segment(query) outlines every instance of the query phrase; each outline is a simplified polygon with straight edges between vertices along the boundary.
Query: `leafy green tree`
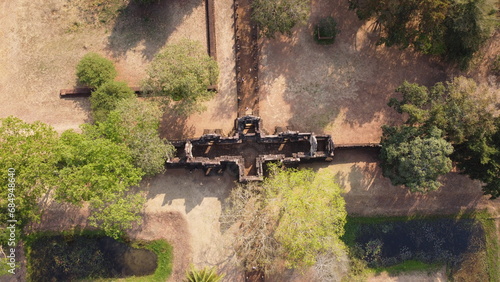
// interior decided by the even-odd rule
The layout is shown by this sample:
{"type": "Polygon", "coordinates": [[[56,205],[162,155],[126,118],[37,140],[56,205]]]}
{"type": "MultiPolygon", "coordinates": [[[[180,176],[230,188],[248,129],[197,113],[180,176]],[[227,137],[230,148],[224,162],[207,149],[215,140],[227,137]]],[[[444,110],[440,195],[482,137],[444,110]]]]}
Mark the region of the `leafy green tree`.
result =
{"type": "Polygon", "coordinates": [[[485,0],[470,0],[468,1],[454,1],[444,22],[446,29],[444,36],[444,41],[446,48],[445,54],[447,58],[458,61],[462,68],[466,68],[471,58],[480,48],[483,44],[491,35],[491,23],[496,21],[498,25],[498,19],[494,18],[496,13],[487,14],[494,10],[494,6],[485,0]]]}
{"type": "Polygon", "coordinates": [[[210,268],[206,267],[202,269],[196,269],[193,267],[187,272],[185,281],[188,282],[217,282],[221,281],[224,277],[224,275],[221,275],[217,274],[217,272],[215,268],[210,268]]]}
{"type": "Polygon", "coordinates": [[[87,53],[80,61],[77,66],[77,75],[79,82],[90,87],[96,88],[100,86],[106,82],[113,80],[117,76],[117,72],[114,66],[113,62],[95,53],[87,53]]]}
{"type": "Polygon", "coordinates": [[[144,174],[141,169],[135,167],[129,150],[124,144],[117,144],[107,139],[101,138],[93,139],[88,136],[71,131],[65,131],[60,138],[61,142],[62,156],[60,164],[58,188],[55,195],[57,200],[63,201],[78,205],[88,202],[93,213],[89,219],[91,225],[103,228],[106,233],[116,238],[126,228],[130,226],[131,222],[136,221],[140,218],[138,214],[144,198],[129,193],[130,187],[138,184],[144,174]]]}
{"type": "Polygon", "coordinates": [[[343,236],[346,219],[345,202],[341,195],[341,190],[331,174],[324,171],[316,173],[311,170],[281,169],[274,165],[270,165],[270,175],[261,185],[251,184],[246,187],[238,187],[231,192],[230,205],[223,216],[223,221],[228,223],[239,222],[240,226],[235,246],[236,252],[244,262],[246,268],[250,270],[254,267],[267,271],[272,263],[278,257],[285,259],[288,267],[295,268],[314,265],[318,256],[325,253],[339,255],[345,247],[338,237],[343,236]]]}
{"type": "Polygon", "coordinates": [[[384,176],[390,178],[393,185],[404,185],[409,188],[411,192],[424,192],[436,190],[442,185],[437,179],[440,175],[450,172],[453,163],[449,157],[453,151],[453,146],[441,137],[441,130],[434,128],[423,134],[419,128],[404,126],[402,127],[384,127],[381,143],[382,148],[380,156],[381,156],[383,172],[384,176]]]}
{"type": "Polygon", "coordinates": [[[177,44],[169,45],[156,55],[151,64],[147,70],[147,77],[143,83],[143,90],[153,96],[159,96],[164,98],[167,103],[176,102],[174,109],[181,113],[186,114],[204,110],[200,102],[208,100],[214,96],[214,92],[207,90],[209,86],[217,84],[219,72],[217,64],[215,60],[207,55],[205,51],[199,42],[188,40],[183,40],[177,44]]]}
{"type": "MultiPolygon", "coordinates": [[[[3,188],[0,191],[0,205],[2,209],[0,213],[0,219],[3,225],[10,219],[17,220],[18,226],[22,226],[31,221],[38,221],[42,212],[38,204],[42,196],[46,194],[58,181],[56,173],[59,158],[58,151],[58,134],[52,127],[41,122],[27,123],[13,116],[0,120],[0,165],[2,169],[0,183],[3,188]],[[12,204],[15,204],[14,218],[10,218],[8,208],[12,208],[12,204]],[[13,202],[9,201],[9,194],[14,200],[13,202]]],[[[2,228],[2,232],[8,229],[2,228]]],[[[3,237],[2,241],[7,238],[3,237]]]]}
{"type": "MultiPolygon", "coordinates": [[[[500,163],[497,152],[500,151],[500,143],[496,142],[500,129],[497,114],[497,88],[483,85],[477,85],[473,80],[459,77],[448,82],[438,83],[429,89],[423,86],[406,82],[396,90],[402,94],[402,99],[398,100],[394,98],[390,100],[389,105],[395,108],[400,113],[408,114],[406,124],[411,127],[416,127],[424,131],[436,127],[443,131],[445,139],[453,145],[455,149],[451,158],[463,172],[473,178],[485,182],[484,191],[494,197],[498,197],[500,190],[500,186],[497,180],[498,170],[500,163]]],[[[388,138],[391,133],[387,132],[384,138],[388,138]]]]}
{"type": "Polygon", "coordinates": [[[135,165],[140,168],[149,176],[161,173],[165,170],[165,161],[174,156],[175,148],[164,139],[160,138],[158,130],[162,112],[159,106],[153,102],[134,99],[125,99],[118,102],[115,110],[110,112],[107,119],[103,122],[98,122],[94,125],[85,125],[83,128],[85,133],[95,138],[101,137],[106,138],[116,143],[122,143],[127,145],[131,152],[135,165]]]}
{"type": "Polygon", "coordinates": [[[259,26],[261,32],[268,38],[273,38],[277,32],[287,35],[291,35],[292,28],[298,24],[306,24],[310,11],[310,1],[306,0],[254,0],[251,5],[253,10],[252,14],[252,18],[259,26]]]}
{"type": "Polygon", "coordinates": [[[482,136],[474,136],[462,143],[455,146],[454,159],[458,160],[457,165],[464,173],[469,175],[473,179],[479,180],[485,183],[483,190],[485,194],[489,194],[494,199],[500,197],[500,119],[498,116],[495,120],[496,131],[487,132],[482,136]]]}
{"type": "Polygon", "coordinates": [[[495,114],[495,91],[499,91],[488,87],[477,85],[474,80],[461,77],[457,77],[451,81],[444,83],[438,83],[431,89],[432,95],[430,98],[430,113],[429,124],[437,126],[446,132],[447,139],[454,144],[460,144],[475,136],[479,137],[493,134],[497,129],[494,118],[495,114]]]}
{"type": "Polygon", "coordinates": [[[344,234],[344,227],[346,220],[345,202],[341,194],[341,189],[332,174],[324,171],[316,173],[311,170],[299,170],[293,169],[283,170],[271,165],[270,170],[271,176],[264,181],[263,186],[268,201],[272,202],[279,211],[279,222],[276,228],[275,237],[283,248],[286,261],[291,268],[314,265],[318,254],[329,252],[339,255],[344,246],[339,238],[344,234]]]}
{"type": "Polygon", "coordinates": [[[92,209],[92,213],[89,217],[90,224],[103,230],[105,234],[116,239],[123,237],[124,231],[134,226],[134,223],[139,223],[142,218],[140,214],[144,207],[145,201],[145,197],[140,193],[119,193],[116,195],[109,195],[105,197],[94,198],[89,202],[92,209]]]}
{"type": "Polygon", "coordinates": [[[403,96],[402,100],[400,101],[395,98],[391,98],[388,105],[392,107],[399,113],[407,113],[409,117],[406,122],[406,124],[413,125],[418,125],[424,123],[428,118],[428,107],[427,105],[430,101],[430,95],[428,90],[425,86],[421,86],[417,84],[413,84],[406,81],[396,89],[396,92],[401,93],[403,96]]]}
{"type": "Polygon", "coordinates": [[[494,91],[487,87],[477,85],[473,80],[462,77],[457,77],[451,81],[443,83],[437,83],[429,89],[427,87],[405,82],[395,90],[403,95],[402,101],[392,98],[389,102],[389,106],[393,107],[400,113],[408,114],[407,125],[420,125],[435,126],[441,129],[445,132],[447,140],[455,144],[461,143],[473,136],[482,136],[487,133],[490,134],[495,130],[494,118],[495,106],[495,96],[494,91]]]}
{"type": "Polygon", "coordinates": [[[128,87],[126,83],[122,82],[112,81],[108,81],[96,89],[91,95],[90,99],[93,116],[95,121],[104,121],[109,113],[111,111],[115,109],[118,102],[125,99],[129,99],[135,97],[134,92],[128,87]]]}
{"type": "Polygon", "coordinates": [[[350,8],[355,10],[361,20],[375,19],[375,28],[382,34],[379,43],[389,46],[397,45],[402,48],[412,47],[426,54],[441,55],[459,63],[465,68],[473,55],[491,34],[491,26],[495,19],[493,2],[488,0],[469,0],[465,1],[445,0],[392,0],[388,1],[370,0],[349,0],[350,8]]]}
{"type": "MultiPolygon", "coordinates": [[[[140,219],[138,215],[145,200],[140,194],[134,194],[129,192],[131,186],[138,184],[144,174],[140,168],[134,167],[130,151],[124,144],[116,144],[109,140],[76,133],[72,131],[65,131],[60,138],[52,127],[40,122],[26,123],[17,118],[10,117],[1,120],[0,133],[0,165],[6,169],[5,173],[1,180],[5,187],[9,187],[9,183],[15,183],[15,190],[11,191],[5,189],[0,192],[4,197],[0,200],[1,204],[8,207],[9,201],[9,193],[13,194],[15,207],[14,215],[18,225],[22,226],[29,222],[39,220],[41,213],[39,203],[41,198],[54,189],[56,199],[78,205],[88,202],[93,212],[90,218],[91,225],[102,227],[107,234],[116,237],[126,228],[130,227],[132,223],[140,219]],[[8,168],[12,168],[12,175],[9,176],[8,168]]],[[[5,222],[10,218],[8,212],[5,208],[0,214],[1,219],[5,222]]],[[[2,234],[0,238],[3,243],[6,237],[2,234]]]]}

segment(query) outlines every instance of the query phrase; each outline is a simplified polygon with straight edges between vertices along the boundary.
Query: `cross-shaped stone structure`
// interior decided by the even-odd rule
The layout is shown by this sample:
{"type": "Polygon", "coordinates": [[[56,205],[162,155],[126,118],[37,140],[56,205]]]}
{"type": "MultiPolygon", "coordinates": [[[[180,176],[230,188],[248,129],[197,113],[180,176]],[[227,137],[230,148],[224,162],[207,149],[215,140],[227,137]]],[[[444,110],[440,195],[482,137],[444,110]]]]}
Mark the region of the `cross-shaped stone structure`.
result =
{"type": "Polygon", "coordinates": [[[228,168],[234,168],[238,172],[240,182],[263,180],[264,172],[264,163],[272,161],[280,161],[288,165],[306,161],[312,161],[316,160],[331,161],[334,154],[334,143],[329,135],[316,135],[312,133],[302,133],[295,131],[283,131],[277,130],[276,134],[270,135],[263,134],[261,130],[262,121],[259,117],[248,115],[235,120],[234,136],[224,137],[215,132],[205,134],[199,138],[172,142],[177,149],[175,157],[167,161],[167,167],[203,168],[207,175],[214,171],[221,172],[228,168]]]}

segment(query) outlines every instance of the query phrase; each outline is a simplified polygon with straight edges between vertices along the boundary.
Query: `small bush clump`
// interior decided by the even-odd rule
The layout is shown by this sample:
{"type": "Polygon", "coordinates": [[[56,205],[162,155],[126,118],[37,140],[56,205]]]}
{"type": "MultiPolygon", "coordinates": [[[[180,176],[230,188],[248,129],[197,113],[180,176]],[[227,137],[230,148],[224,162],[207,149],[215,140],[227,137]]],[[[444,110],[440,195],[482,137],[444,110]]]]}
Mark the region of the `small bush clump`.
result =
{"type": "Polygon", "coordinates": [[[135,97],[134,92],[128,87],[126,83],[122,82],[112,81],[108,81],[96,89],[92,94],[90,99],[93,116],[95,121],[104,121],[107,117],[110,111],[115,110],[118,101],[135,97]]]}
{"type": "Polygon", "coordinates": [[[95,53],[88,53],[81,59],[77,66],[77,73],[78,81],[82,84],[87,86],[96,88],[100,86],[106,82],[113,80],[117,76],[117,72],[113,64],[113,62],[95,53]]]}
{"type": "Polygon", "coordinates": [[[322,18],[316,26],[314,30],[314,37],[317,43],[324,45],[326,45],[333,44],[338,33],[337,24],[333,17],[325,17],[327,18],[322,18]]]}
{"type": "Polygon", "coordinates": [[[495,59],[492,64],[491,69],[492,74],[497,75],[495,76],[500,76],[500,55],[498,55],[495,59]]]}
{"type": "Polygon", "coordinates": [[[206,267],[202,269],[198,269],[192,268],[186,275],[186,280],[184,281],[191,282],[217,282],[221,281],[224,276],[225,275],[221,275],[217,274],[217,272],[215,268],[210,268],[206,267]]]}

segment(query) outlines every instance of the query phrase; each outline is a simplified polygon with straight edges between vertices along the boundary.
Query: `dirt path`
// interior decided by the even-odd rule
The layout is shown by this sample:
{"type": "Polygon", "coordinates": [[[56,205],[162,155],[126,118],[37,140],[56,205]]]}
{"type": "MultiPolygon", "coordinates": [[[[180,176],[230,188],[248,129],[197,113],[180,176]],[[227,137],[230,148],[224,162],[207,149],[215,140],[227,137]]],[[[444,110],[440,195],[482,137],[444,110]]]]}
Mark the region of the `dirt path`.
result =
{"type": "MultiPolygon", "coordinates": [[[[232,0],[219,0],[215,2],[216,49],[217,51],[217,61],[220,72],[217,95],[211,100],[203,104],[208,108],[205,112],[191,115],[189,118],[174,115],[168,112],[165,113],[161,127],[161,134],[168,139],[175,140],[198,137],[202,135],[205,129],[220,129],[224,135],[228,135],[232,131],[237,114],[237,104],[235,62],[233,14],[234,10],[232,0]]],[[[200,33],[198,28],[195,33],[200,33]]]]}
{"type": "Polygon", "coordinates": [[[236,51],[236,67],[238,91],[238,116],[240,117],[251,114],[259,117],[259,90],[258,86],[259,52],[259,47],[257,43],[258,35],[257,25],[251,21],[251,0],[237,0],[235,6],[235,17],[236,51]]]}

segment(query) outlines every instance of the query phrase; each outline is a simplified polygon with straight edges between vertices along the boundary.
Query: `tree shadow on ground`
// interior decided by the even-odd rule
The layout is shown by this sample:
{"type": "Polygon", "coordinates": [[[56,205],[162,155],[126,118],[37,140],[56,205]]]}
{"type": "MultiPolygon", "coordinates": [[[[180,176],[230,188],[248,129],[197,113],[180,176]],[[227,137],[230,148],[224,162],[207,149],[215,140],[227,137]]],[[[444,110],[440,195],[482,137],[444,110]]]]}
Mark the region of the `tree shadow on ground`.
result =
{"type": "Polygon", "coordinates": [[[390,180],[382,175],[382,170],[379,165],[378,154],[378,148],[360,149],[346,149],[336,149],[334,158],[332,162],[304,164],[300,167],[308,167],[314,170],[325,169],[332,172],[340,186],[346,191],[343,195],[346,202],[346,208],[349,215],[368,216],[407,216],[419,214],[455,214],[472,210],[486,205],[488,197],[483,195],[480,183],[457,173],[448,173],[439,179],[444,185],[436,191],[425,193],[410,193],[408,189],[402,186],[395,186],[391,184],[390,180]]]}
{"type": "MultiPolygon", "coordinates": [[[[232,84],[223,90],[226,91],[218,91],[215,97],[211,99],[218,101],[216,102],[214,113],[210,116],[214,120],[221,119],[225,119],[235,115],[238,109],[237,104],[236,86],[232,84]]],[[[224,83],[229,84],[226,80],[224,83]]],[[[225,79],[221,77],[220,80],[225,79]]],[[[232,71],[230,74],[233,75],[232,71]]]]}
{"type": "MultiPolygon", "coordinates": [[[[196,8],[204,3],[202,0],[161,0],[146,4],[138,4],[137,1],[131,1],[120,13],[116,20],[111,34],[108,39],[108,44],[107,49],[112,52],[114,57],[121,57],[125,55],[127,51],[139,46],[142,42],[144,48],[141,52],[146,59],[151,60],[154,56],[165,44],[171,34],[175,32],[184,19],[190,15],[196,8]]],[[[205,29],[198,32],[206,33],[205,29]]]]}
{"type": "MultiPolygon", "coordinates": [[[[164,226],[157,226],[158,230],[152,230],[145,219],[144,234],[150,234],[156,231],[161,234],[167,234],[185,242],[186,246],[193,243],[190,238],[182,238],[178,234],[176,223],[163,220],[165,213],[174,213],[183,218],[181,228],[187,231],[183,235],[192,236],[194,241],[198,241],[202,238],[220,238],[216,231],[220,209],[219,203],[223,203],[234,186],[235,175],[226,172],[222,175],[205,176],[204,171],[198,169],[191,171],[179,167],[179,169],[169,169],[163,174],[144,180],[141,184],[141,188],[147,192],[147,205],[148,213],[151,217],[153,211],[158,214],[158,219],[164,226]],[[189,234],[189,232],[196,232],[201,230],[209,232],[205,234],[189,234]],[[204,228],[211,225],[209,231],[204,228]],[[197,226],[198,223],[204,226],[197,226]]],[[[218,270],[226,274],[227,281],[241,281],[241,273],[233,264],[235,254],[230,252],[227,240],[233,240],[232,235],[220,234],[223,238],[212,241],[204,247],[193,245],[196,263],[209,266],[217,266],[218,270]],[[230,254],[225,256],[226,251],[230,254]]],[[[182,277],[173,280],[181,281],[182,277]]],[[[193,257],[189,260],[193,264],[193,257]]],[[[188,266],[181,271],[186,271],[188,266]]],[[[176,247],[174,242],[174,252],[176,247]]]]}
{"type": "Polygon", "coordinates": [[[234,185],[234,176],[229,173],[225,173],[218,176],[205,176],[204,170],[198,169],[191,170],[180,168],[168,169],[165,173],[143,181],[141,185],[147,192],[147,200],[155,199],[160,194],[163,198],[160,206],[171,206],[180,207],[187,214],[202,203],[207,198],[215,198],[222,203],[226,199],[229,194],[231,189],[234,185]]]}
{"type": "Polygon", "coordinates": [[[166,107],[160,123],[159,133],[162,138],[166,138],[168,140],[183,140],[189,138],[194,137],[195,131],[194,125],[188,125],[187,121],[188,117],[178,114],[170,108],[166,107]]]}
{"type": "Polygon", "coordinates": [[[437,190],[425,193],[413,193],[403,186],[395,186],[390,183],[390,180],[382,175],[382,171],[378,163],[374,164],[353,164],[350,168],[346,175],[345,181],[349,188],[347,193],[344,196],[346,200],[346,207],[349,214],[371,216],[377,215],[398,216],[409,216],[419,214],[456,214],[474,210],[484,199],[482,192],[478,183],[469,179],[465,176],[454,173],[445,174],[441,179],[443,186],[437,190]]]}
{"type": "Polygon", "coordinates": [[[40,202],[42,212],[41,217],[39,222],[33,222],[29,225],[29,229],[35,231],[52,231],[59,232],[63,230],[70,230],[75,228],[84,229],[95,229],[95,227],[91,227],[88,223],[89,212],[88,208],[78,206],[68,203],[58,203],[48,196],[40,202]]]}
{"type": "Polygon", "coordinates": [[[67,101],[71,101],[74,107],[82,110],[83,112],[87,113],[85,120],[84,118],[84,123],[92,123],[93,121],[92,115],[91,106],[89,98],[85,97],[69,97],[65,98],[61,98],[62,100],[67,101]]]}
{"type": "Polygon", "coordinates": [[[377,46],[378,34],[371,30],[370,24],[358,20],[355,12],[348,9],[348,2],[341,0],[330,1],[318,0],[313,4],[311,16],[306,27],[295,29],[293,38],[279,38],[272,40],[264,40],[263,45],[261,81],[264,89],[261,99],[276,100],[270,96],[280,92],[276,88],[282,89],[283,100],[291,108],[288,122],[295,130],[323,132],[328,124],[340,118],[342,123],[351,127],[358,127],[375,121],[379,123],[385,120],[400,120],[399,116],[387,106],[388,99],[394,94],[394,89],[405,80],[431,85],[446,78],[445,69],[437,59],[407,50],[377,46]],[[313,38],[314,26],[319,19],[331,15],[338,23],[339,33],[333,45],[318,45],[313,38]]]}
{"type": "Polygon", "coordinates": [[[61,99],[68,101],[72,101],[74,106],[77,108],[81,109],[83,112],[88,113],[83,121],[85,123],[92,123],[94,122],[94,118],[92,116],[92,110],[90,102],[90,99],[85,97],[73,97],[69,98],[70,97],[61,99]]]}

